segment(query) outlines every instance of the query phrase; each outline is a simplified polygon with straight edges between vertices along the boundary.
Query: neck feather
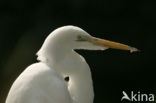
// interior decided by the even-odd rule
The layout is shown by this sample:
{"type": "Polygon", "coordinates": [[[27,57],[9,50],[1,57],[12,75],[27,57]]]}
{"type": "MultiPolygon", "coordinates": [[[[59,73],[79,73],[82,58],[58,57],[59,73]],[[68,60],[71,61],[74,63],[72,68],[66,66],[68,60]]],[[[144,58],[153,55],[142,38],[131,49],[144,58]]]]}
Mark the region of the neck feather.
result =
{"type": "Polygon", "coordinates": [[[71,49],[71,51],[69,48],[62,50],[61,51],[62,46],[56,47],[52,45],[51,47],[42,46],[42,47],[40,50],[37,54],[38,56],[38,60],[47,64],[53,69],[57,71],[62,77],[69,76],[70,79],[68,83],[68,89],[73,100],[73,103],[93,103],[93,97],[94,97],[92,79],[90,69],[84,58],[71,49]]]}

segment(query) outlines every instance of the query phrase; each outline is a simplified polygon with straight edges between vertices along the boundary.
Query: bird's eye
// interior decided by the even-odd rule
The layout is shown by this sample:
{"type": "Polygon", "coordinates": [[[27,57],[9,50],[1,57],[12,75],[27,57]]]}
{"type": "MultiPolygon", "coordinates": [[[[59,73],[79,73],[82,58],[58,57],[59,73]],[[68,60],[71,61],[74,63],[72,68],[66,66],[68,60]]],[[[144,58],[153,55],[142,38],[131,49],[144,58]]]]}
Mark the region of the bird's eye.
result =
{"type": "Polygon", "coordinates": [[[78,37],[77,35],[77,40],[75,41],[87,41],[84,37],[79,35],[78,37]]]}
{"type": "Polygon", "coordinates": [[[69,76],[67,76],[63,79],[67,82],[69,82],[70,79],[69,76]]]}

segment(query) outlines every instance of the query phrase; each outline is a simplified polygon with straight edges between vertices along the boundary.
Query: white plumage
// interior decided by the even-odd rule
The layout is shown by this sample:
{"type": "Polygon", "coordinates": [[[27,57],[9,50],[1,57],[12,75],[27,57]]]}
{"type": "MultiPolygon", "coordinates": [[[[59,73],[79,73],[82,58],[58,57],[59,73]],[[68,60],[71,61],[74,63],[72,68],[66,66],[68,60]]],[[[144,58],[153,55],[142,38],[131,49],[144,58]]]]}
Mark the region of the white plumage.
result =
{"type": "Polygon", "coordinates": [[[137,49],[130,47],[130,46],[97,38],[93,37],[83,30],[81,28],[73,26],[64,26],[53,31],[46,39],[40,50],[37,52],[39,63],[32,64],[23,71],[13,84],[10,90],[6,100],[6,103],[93,103],[93,99],[94,97],[92,81],[90,69],[84,58],[74,51],[74,49],[78,49],[99,50],[104,50],[108,48],[120,49],[124,50],[137,51],[137,49]],[[64,79],[69,76],[69,81],[64,79]]]}

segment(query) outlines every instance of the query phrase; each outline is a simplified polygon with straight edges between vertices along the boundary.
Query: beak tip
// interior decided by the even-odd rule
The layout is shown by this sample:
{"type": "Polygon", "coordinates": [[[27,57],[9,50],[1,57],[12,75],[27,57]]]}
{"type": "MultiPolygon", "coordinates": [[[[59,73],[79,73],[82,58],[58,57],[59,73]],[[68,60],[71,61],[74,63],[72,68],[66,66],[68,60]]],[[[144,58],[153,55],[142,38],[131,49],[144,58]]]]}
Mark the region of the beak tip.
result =
{"type": "Polygon", "coordinates": [[[140,50],[136,48],[132,47],[133,48],[129,51],[132,53],[135,52],[139,52],[140,50]]]}

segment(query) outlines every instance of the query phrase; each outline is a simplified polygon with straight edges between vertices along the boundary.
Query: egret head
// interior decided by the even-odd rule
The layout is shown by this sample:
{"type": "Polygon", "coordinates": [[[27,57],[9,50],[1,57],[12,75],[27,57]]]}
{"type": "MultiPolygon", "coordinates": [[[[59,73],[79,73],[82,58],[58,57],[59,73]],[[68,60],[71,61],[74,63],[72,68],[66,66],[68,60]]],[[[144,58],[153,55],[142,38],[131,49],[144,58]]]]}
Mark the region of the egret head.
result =
{"type": "Polygon", "coordinates": [[[75,49],[81,49],[98,50],[103,50],[109,48],[125,50],[128,50],[132,52],[135,51],[137,51],[137,49],[120,43],[110,41],[102,39],[96,38],[88,34],[87,32],[80,28],[75,26],[65,26],[61,27],[53,31],[47,38],[44,43],[42,47],[46,46],[48,42],[49,45],[47,46],[54,46],[53,44],[57,45],[58,49],[60,46],[60,48],[75,49]]]}
{"type": "Polygon", "coordinates": [[[41,48],[38,52],[37,55],[40,56],[45,57],[44,55],[48,54],[53,52],[53,53],[57,52],[64,51],[64,53],[66,53],[70,51],[70,50],[77,49],[97,50],[104,50],[108,48],[118,49],[123,50],[129,50],[131,52],[137,51],[137,49],[120,43],[114,42],[107,40],[102,39],[94,37],[88,34],[87,32],[80,28],[75,26],[63,26],[53,31],[46,39],[41,48]]]}

